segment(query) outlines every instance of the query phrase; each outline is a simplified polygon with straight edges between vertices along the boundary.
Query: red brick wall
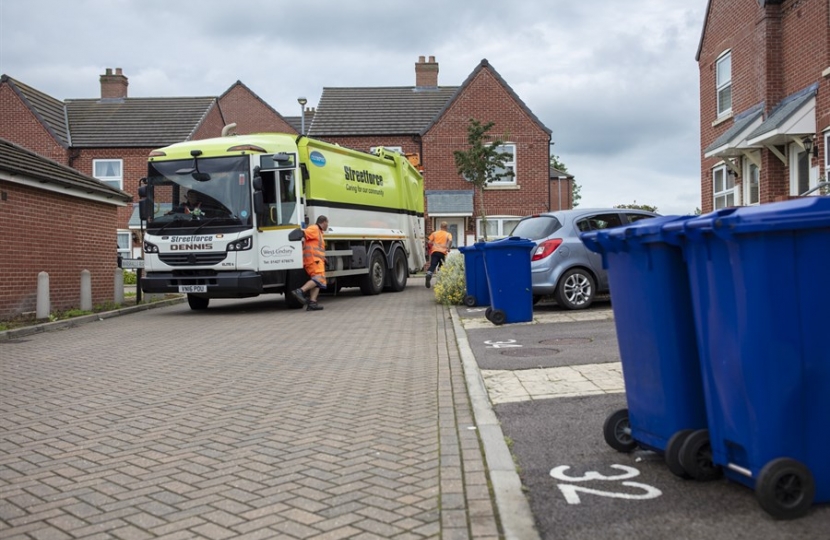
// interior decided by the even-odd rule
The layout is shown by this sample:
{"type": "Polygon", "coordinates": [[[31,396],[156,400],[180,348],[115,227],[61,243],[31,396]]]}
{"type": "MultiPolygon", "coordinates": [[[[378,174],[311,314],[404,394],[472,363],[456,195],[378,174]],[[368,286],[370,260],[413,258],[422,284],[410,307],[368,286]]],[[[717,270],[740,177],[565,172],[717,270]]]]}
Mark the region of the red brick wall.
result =
{"type": "MultiPolygon", "coordinates": [[[[830,94],[827,80],[821,77],[821,72],[830,65],[828,19],[828,3],[811,0],[786,0],[779,6],[773,5],[762,8],[755,2],[732,0],[712,0],[699,59],[700,83],[701,163],[701,209],[705,212],[712,211],[712,169],[721,158],[704,158],[702,150],[733,125],[732,119],[713,125],[716,120],[715,60],[726,50],[732,50],[732,73],[733,115],[737,115],[764,101],[766,116],[782,99],[815,83],[819,83],[816,111],[816,128],[819,133],[830,124],[830,94]]],[[[761,186],[761,203],[767,203],[789,194],[789,169],[768,150],[762,151],[761,186]]]]}
{"type": "MultiPolygon", "coordinates": [[[[549,198],[549,136],[521,107],[488,69],[482,69],[424,137],[422,158],[426,190],[470,190],[472,186],[457,174],[453,151],[467,149],[467,128],[472,117],[483,123],[492,121],[496,125],[489,131],[492,136],[516,145],[516,178],[518,189],[487,189],[484,195],[485,211],[488,216],[503,215],[521,216],[546,211],[549,198]]],[[[478,216],[480,195],[477,191],[474,196],[474,215],[478,216]]],[[[467,234],[475,234],[475,220],[471,220],[467,234]]]]}
{"type": "Polygon", "coordinates": [[[214,106],[209,112],[202,123],[198,127],[195,131],[192,137],[193,140],[217,137],[221,135],[221,132],[226,123],[223,117],[220,107],[214,106]]]}
{"type": "Polygon", "coordinates": [[[0,246],[0,317],[7,318],[36,310],[38,273],[43,271],[49,273],[51,308],[52,313],[79,307],[81,271],[85,269],[91,273],[93,306],[114,300],[114,274],[116,267],[116,240],[113,234],[116,224],[116,206],[91,201],[0,180],[0,192],[5,193],[5,200],[0,196],[0,231],[4,232],[0,246]]]}
{"type": "Polygon", "coordinates": [[[245,86],[237,84],[228,91],[220,100],[221,111],[226,123],[237,123],[236,133],[245,134],[265,132],[273,132],[296,133],[295,129],[269,107],[253,95],[245,86]]]}
{"type": "Polygon", "coordinates": [[[66,165],[68,155],[66,149],[59,144],[26,106],[8,84],[0,84],[0,119],[0,137],[39,154],[50,159],[66,165]]]}
{"type": "MultiPolygon", "coordinates": [[[[139,198],[137,194],[138,183],[139,179],[147,175],[147,159],[152,148],[107,148],[105,149],[86,149],[76,150],[76,155],[72,161],[71,166],[83,174],[93,176],[93,160],[100,159],[123,159],[123,190],[133,196],[134,202],[138,202],[139,198]]],[[[132,205],[117,208],[117,228],[127,230],[129,219],[133,211],[132,205]]],[[[110,233],[114,236],[115,230],[110,233]]]]}
{"type": "Polygon", "coordinates": [[[420,145],[416,138],[412,136],[352,136],[350,137],[327,137],[319,139],[334,144],[338,144],[344,147],[368,153],[372,147],[382,146],[391,147],[401,147],[404,153],[420,153],[420,145]]]}

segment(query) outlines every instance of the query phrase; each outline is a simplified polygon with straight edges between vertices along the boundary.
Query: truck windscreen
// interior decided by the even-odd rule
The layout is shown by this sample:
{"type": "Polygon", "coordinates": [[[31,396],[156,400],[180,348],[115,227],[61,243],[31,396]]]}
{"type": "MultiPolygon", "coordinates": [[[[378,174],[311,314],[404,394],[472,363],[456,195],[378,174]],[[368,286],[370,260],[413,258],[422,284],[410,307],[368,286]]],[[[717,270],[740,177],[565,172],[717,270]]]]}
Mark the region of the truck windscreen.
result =
{"type": "Polygon", "coordinates": [[[252,221],[251,210],[251,188],[248,156],[226,156],[226,157],[150,162],[147,182],[148,196],[153,202],[153,215],[147,222],[147,229],[205,227],[250,226],[252,221]]]}

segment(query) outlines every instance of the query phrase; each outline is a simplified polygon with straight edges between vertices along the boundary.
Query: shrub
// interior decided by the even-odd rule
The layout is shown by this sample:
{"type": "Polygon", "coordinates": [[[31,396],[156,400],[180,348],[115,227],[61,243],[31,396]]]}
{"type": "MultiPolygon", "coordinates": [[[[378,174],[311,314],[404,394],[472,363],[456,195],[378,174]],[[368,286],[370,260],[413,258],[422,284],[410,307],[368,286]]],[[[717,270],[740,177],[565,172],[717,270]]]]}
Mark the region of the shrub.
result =
{"type": "Polygon", "coordinates": [[[435,274],[433,280],[435,297],[437,302],[446,305],[462,305],[466,292],[464,265],[464,257],[459,252],[453,252],[448,255],[444,263],[435,274]]]}
{"type": "Polygon", "coordinates": [[[124,277],[123,282],[126,285],[137,285],[137,272],[130,270],[123,270],[124,277]]]}

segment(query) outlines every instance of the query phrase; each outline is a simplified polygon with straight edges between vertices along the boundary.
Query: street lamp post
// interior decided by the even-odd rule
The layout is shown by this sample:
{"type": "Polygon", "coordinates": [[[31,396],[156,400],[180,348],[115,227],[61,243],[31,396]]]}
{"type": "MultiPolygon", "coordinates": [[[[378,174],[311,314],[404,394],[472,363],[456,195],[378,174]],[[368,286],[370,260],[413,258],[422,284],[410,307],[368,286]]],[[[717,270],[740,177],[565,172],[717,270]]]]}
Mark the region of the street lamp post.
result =
{"type": "Polygon", "coordinates": [[[305,119],[304,121],[305,106],[308,100],[304,97],[299,97],[297,100],[301,107],[301,135],[305,135],[305,119]]]}

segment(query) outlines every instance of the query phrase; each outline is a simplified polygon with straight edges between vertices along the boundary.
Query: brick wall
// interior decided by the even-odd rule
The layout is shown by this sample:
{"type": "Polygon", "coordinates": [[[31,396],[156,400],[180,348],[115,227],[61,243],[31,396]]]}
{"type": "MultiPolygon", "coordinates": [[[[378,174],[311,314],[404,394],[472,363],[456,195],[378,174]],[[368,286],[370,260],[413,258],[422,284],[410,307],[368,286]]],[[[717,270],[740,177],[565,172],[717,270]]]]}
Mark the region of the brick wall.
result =
{"type": "MultiPolygon", "coordinates": [[[[139,179],[147,175],[147,159],[151,148],[106,148],[104,149],[86,149],[76,150],[70,166],[86,175],[93,176],[93,160],[102,159],[123,159],[123,190],[133,196],[134,203],[139,200],[137,193],[139,179]]],[[[132,205],[117,208],[117,228],[127,230],[129,219],[133,211],[132,205]]],[[[115,238],[115,230],[110,234],[115,238]]]]}
{"type": "Polygon", "coordinates": [[[270,132],[297,133],[295,129],[269,107],[255,96],[248,88],[240,84],[235,84],[226,94],[222,96],[219,102],[225,123],[237,123],[236,133],[243,134],[270,132]]]}
{"type": "Polygon", "coordinates": [[[0,137],[39,154],[49,159],[67,165],[68,155],[67,150],[56,141],[45,127],[39,122],[35,116],[25,105],[16,93],[6,84],[0,84],[0,125],[0,137]]]}
{"type": "MultiPolygon", "coordinates": [[[[815,0],[786,0],[780,5],[771,5],[761,8],[758,3],[741,0],[712,0],[699,59],[700,85],[701,163],[701,209],[705,212],[712,211],[712,169],[721,158],[703,158],[703,150],[733,125],[732,119],[717,124],[715,62],[722,53],[728,50],[732,51],[732,74],[733,114],[737,115],[763,101],[766,115],[784,98],[817,82],[816,129],[819,134],[830,124],[830,97],[827,80],[820,73],[830,65],[828,18],[828,3],[815,0]]],[[[761,183],[761,203],[771,202],[789,194],[789,169],[767,149],[762,149],[761,183]]],[[[819,150],[823,154],[823,140],[819,150]]],[[[822,165],[818,160],[813,165],[822,165]]]]}
{"type": "MultiPolygon", "coordinates": [[[[472,186],[457,174],[453,151],[467,149],[467,128],[472,117],[483,123],[492,121],[496,125],[489,131],[492,136],[516,145],[516,179],[518,188],[487,189],[484,194],[485,211],[488,216],[503,215],[522,216],[547,210],[549,195],[549,135],[534,121],[488,69],[482,69],[424,137],[422,160],[424,167],[425,188],[433,190],[469,190],[472,186]]],[[[480,195],[477,191],[474,196],[474,214],[478,216],[480,195]]],[[[470,227],[465,233],[475,234],[475,220],[470,220],[470,227]]]]}
{"type": "Polygon", "coordinates": [[[51,311],[56,312],[79,307],[81,271],[85,269],[91,272],[93,306],[114,300],[113,278],[116,267],[116,241],[113,234],[116,224],[116,206],[91,201],[0,180],[0,192],[5,193],[5,200],[0,196],[0,229],[3,233],[3,239],[0,243],[0,317],[7,318],[36,310],[38,272],[45,271],[50,275],[51,311]]]}

